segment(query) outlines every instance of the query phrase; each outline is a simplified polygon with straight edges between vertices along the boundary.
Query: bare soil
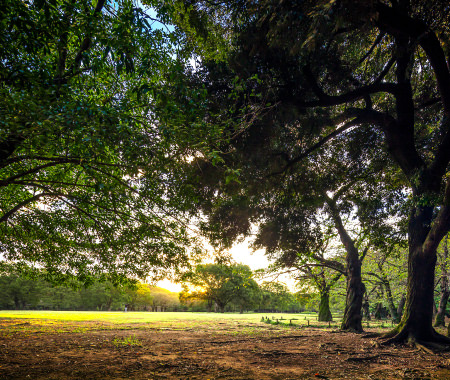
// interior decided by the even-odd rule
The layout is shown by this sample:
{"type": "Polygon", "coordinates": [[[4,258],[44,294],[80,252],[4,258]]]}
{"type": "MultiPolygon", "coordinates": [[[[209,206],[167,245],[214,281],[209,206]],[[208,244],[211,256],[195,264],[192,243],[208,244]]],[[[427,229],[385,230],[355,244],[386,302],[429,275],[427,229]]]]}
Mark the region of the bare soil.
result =
{"type": "Polygon", "coordinates": [[[376,339],[365,338],[361,335],[317,328],[292,328],[261,323],[248,325],[224,321],[212,325],[191,324],[187,321],[183,326],[159,327],[146,324],[123,325],[88,322],[41,322],[10,319],[2,319],[0,323],[0,379],[176,379],[277,379],[281,380],[298,379],[367,379],[376,380],[405,379],[450,379],[450,353],[431,355],[411,347],[399,346],[381,347],[376,339]]]}

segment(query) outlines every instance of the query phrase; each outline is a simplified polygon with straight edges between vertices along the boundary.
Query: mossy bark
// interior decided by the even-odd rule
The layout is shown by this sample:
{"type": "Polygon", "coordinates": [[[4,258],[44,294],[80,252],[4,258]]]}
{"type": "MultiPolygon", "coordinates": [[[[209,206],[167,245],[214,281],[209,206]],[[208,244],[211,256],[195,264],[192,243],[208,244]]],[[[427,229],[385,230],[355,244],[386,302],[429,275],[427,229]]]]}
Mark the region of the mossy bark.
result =
{"type": "Polygon", "coordinates": [[[329,293],[328,291],[324,291],[320,293],[320,300],[318,317],[318,321],[326,322],[331,321],[332,321],[332,316],[329,305],[329,293]]]}
{"type": "Polygon", "coordinates": [[[417,247],[414,251],[410,253],[408,266],[409,266],[407,289],[407,298],[402,318],[399,324],[389,335],[393,337],[385,343],[393,342],[394,343],[405,342],[422,343],[435,343],[450,344],[450,339],[437,333],[433,327],[434,280],[436,258],[436,254],[432,252],[425,252],[421,247],[417,247]]]}
{"type": "Polygon", "coordinates": [[[448,301],[449,295],[450,294],[448,290],[446,292],[442,291],[437,314],[436,313],[434,325],[436,327],[441,327],[439,326],[445,327],[445,316],[446,306],[448,301]]]}
{"type": "Polygon", "coordinates": [[[441,326],[444,327],[445,325],[445,314],[448,301],[450,295],[448,279],[447,261],[448,257],[448,249],[447,242],[448,236],[445,242],[443,252],[440,256],[441,279],[440,284],[440,289],[441,293],[438,310],[435,317],[435,321],[434,326],[437,327],[441,326]]]}
{"type": "Polygon", "coordinates": [[[386,298],[390,314],[393,322],[395,323],[399,323],[400,319],[398,315],[397,310],[395,307],[391,289],[389,281],[386,278],[384,283],[385,289],[386,298]]]}
{"type": "Polygon", "coordinates": [[[397,307],[397,311],[398,319],[401,320],[403,313],[404,308],[406,300],[406,298],[405,294],[402,294],[401,298],[397,307]]]}
{"type": "Polygon", "coordinates": [[[371,320],[370,310],[370,306],[369,301],[367,294],[365,294],[364,301],[362,307],[363,316],[367,321],[371,320]]]}

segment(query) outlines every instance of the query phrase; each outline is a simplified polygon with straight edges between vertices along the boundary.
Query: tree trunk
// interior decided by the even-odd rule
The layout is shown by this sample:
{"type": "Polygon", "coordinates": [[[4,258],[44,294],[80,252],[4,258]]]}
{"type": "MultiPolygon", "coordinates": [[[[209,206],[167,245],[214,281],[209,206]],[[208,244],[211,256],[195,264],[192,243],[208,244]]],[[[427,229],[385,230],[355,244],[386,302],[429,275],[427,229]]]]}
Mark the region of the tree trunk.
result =
{"type": "Polygon", "coordinates": [[[404,307],[406,300],[405,294],[402,294],[402,295],[397,308],[397,313],[399,320],[401,320],[403,313],[404,307]]]}
{"type": "Polygon", "coordinates": [[[441,295],[439,303],[439,307],[435,317],[435,321],[434,326],[436,327],[441,326],[445,327],[445,316],[446,308],[448,300],[450,294],[449,290],[447,264],[448,254],[447,239],[444,245],[443,253],[440,257],[441,277],[441,281],[440,285],[441,295]]]}
{"type": "Polygon", "coordinates": [[[439,225],[437,220],[432,226],[431,222],[434,208],[425,206],[414,210],[411,216],[408,228],[408,240],[409,245],[408,264],[407,294],[406,302],[403,315],[399,325],[388,335],[393,337],[385,343],[393,343],[410,342],[435,345],[441,343],[446,345],[450,344],[450,339],[436,332],[433,327],[434,282],[435,276],[435,267],[437,260],[437,245],[441,240],[438,235],[434,235],[430,238],[429,234],[431,225],[435,232],[438,227],[444,227],[439,225]]]}
{"type": "Polygon", "coordinates": [[[408,266],[409,267],[407,289],[407,297],[404,312],[400,323],[397,330],[401,338],[411,341],[432,341],[435,333],[432,327],[434,295],[434,275],[435,271],[436,255],[430,257],[424,253],[421,247],[417,247],[410,255],[408,266]]]}
{"type": "Polygon", "coordinates": [[[436,313],[434,326],[436,327],[440,326],[445,327],[445,313],[448,300],[450,293],[448,290],[448,286],[446,290],[442,290],[442,287],[441,290],[441,295],[439,305],[438,312],[436,313]]]}
{"type": "Polygon", "coordinates": [[[361,312],[365,288],[361,278],[361,262],[358,250],[354,242],[346,230],[336,205],[336,201],[324,194],[324,197],[329,207],[331,216],[333,220],[341,241],[345,248],[346,252],[347,289],[346,290],[346,304],[343,318],[340,329],[350,331],[359,332],[363,332],[362,323],[362,317],[361,312]]]}
{"type": "Polygon", "coordinates": [[[224,313],[225,311],[225,306],[227,305],[220,303],[216,302],[217,306],[218,306],[219,310],[220,313],[224,313]]]}
{"type": "Polygon", "coordinates": [[[318,321],[327,322],[332,321],[332,316],[329,305],[329,292],[327,291],[323,291],[321,292],[320,293],[320,301],[318,317],[318,321]]]}
{"type": "Polygon", "coordinates": [[[383,317],[384,316],[382,303],[377,303],[375,308],[374,317],[377,320],[381,320],[383,317]]]}
{"type": "Polygon", "coordinates": [[[385,292],[386,298],[388,305],[389,311],[393,322],[398,324],[400,320],[398,316],[397,309],[395,308],[389,281],[388,281],[386,277],[385,280],[383,284],[385,288],[385,292]]]}
{"type": "Polygon", "coordinates": [[[408,267],[407,297],[404,312],[400,324],[389,334],[395,336],[387,342],[402,342],[407,341],[412,342],[427,343],[431,342],[438,343],[450,343],[449,339],[437,333],[433,327],[434,280],[436,259],[436,251],[432,252],[424,252],[422,246],[417,247],[410,247],[410,251],[408,267]]]}
{"type": "Polygon", "coordinates": [[[370,309],[369,299],[367,293],[365,293],[363,305],[362,306],[363,316],[367,321],[371,320],[370,309]]]}
{"type": "Polygon", "coordinates": [[[365,288],[361,278],[361,263],[358,256],[355,257],[352,255],[347,254],[347,281],[346,304],[343,318],[340,329],[358,332],[362,332],[362,316],[361,314],[363,299],[365,288]]]}

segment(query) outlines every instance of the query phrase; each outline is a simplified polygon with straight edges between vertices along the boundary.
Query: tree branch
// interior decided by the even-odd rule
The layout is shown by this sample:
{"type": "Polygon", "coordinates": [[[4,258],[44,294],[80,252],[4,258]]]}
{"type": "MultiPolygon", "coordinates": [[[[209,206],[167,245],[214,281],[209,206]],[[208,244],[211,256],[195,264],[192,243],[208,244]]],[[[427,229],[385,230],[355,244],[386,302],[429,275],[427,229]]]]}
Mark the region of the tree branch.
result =
{"type": "Polygon", "coordinates": [[[358,100],[363,99],[369,95],[384,92],[396,95],[399,90],[397,84],[393,83],[375,83],[361,87],[343,94],[332,96],[324,93],[320,88],[317,83],[310,78],[308,81],[313,91],[319,99],[312,101],[305,101],[302,99],[297,99],[295,103],[299,108],[304,108],[327,107],[335,106],[353,102],[358,100]]]}
{"type": "Polygon", "coordinates": [[[8,219],[14,214],[22,208],[33,202],[37,201],[41,198],[47,196],[54,196],[54,194],[50,193],[43,192],[27,199],[19,203],[14,207],[3,215],[0,219],[0,223],[7,222],[8,219]]]}
{"type": "Polygon", "coordinates": [[[358,63],[360,64],[366,60],[372,53],[376,47],[382,40],[384,37],[386,33],[382,32],[383,33],[379,33],[373,44],[372,44],[370,48],[366,53],[359,61],[358,63]]]}
{"type": "Polygon", "coordinates": [[[446,233],[450,230],[450,177],[447,181],[445,191],[443,204],[437,216],[434,221],[428,234],[423,245],[424,252],[434,252],[438,247],[441,241],[444,237],[446,233]]]}
{"type": "Polygon", "coordinates": [[[450,118],[450,74],[445,55],[437,35],[428,29],[427,25],[420,20],[410,18],[406,13],[399,12],[393,8],[379,2],[377,5],[377,10],[379,14],[377,25],[381,30],[385,30],[395,35],[402,35],[417,41],[426,53],[435,74],[439,90],[444,106],[444,113],[450,118]]]}
{"type": "MultiPolygon", "coordinates": [[[[78,69],[81,64],[82,59],[85,52],[90,49],[92,43],[91,38],[89,34],[92,31],[88,30],[88,35],[84,38],[82,42],[79,50],[77,54],[74,59],[74,62],[64,75],[65,78],[71,77],[76,70],[78,69]]],[[[105,4],[106,0],[98,0],[97,4],[92,16],[97,17],[100,13],[105,4]]]]}
{"type": "Polygon", "coordinates": [[[0,180],[0,187],[2,186],[6,186],[12,181],[30,174],[34,174],[38,172],[43,169],[61,164],[70,163],[75,163],[79,164],[81,162],[78,160],[66,159],[68,160],[63,160],[56,162],[53,161],[45,164],[39,165],[38,166],[20,173],[14,175],[4,180],[0,180]]]}

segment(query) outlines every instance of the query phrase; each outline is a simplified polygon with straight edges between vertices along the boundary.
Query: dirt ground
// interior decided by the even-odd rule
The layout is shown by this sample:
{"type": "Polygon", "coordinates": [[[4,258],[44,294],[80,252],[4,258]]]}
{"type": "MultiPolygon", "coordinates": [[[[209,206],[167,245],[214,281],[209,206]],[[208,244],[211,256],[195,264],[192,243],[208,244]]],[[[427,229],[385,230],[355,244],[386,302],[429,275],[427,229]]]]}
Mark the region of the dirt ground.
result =
{"type": "Polygon", "coordinates": [[[183,326],[161,327],[145,324],[122,325],[88,322],[41,322],[10,319],[2,319],[0,323],[0,379],[204,379],[277,379],[281,380],[298,379],[369,379],[373,380],[404,379],[450,379],[450,353],[431,355],[410,347],[380,347],[376,340],[365,338],[360,335],[315,328],[292,328],[261,323],[248,325],[232,322],[219,322],[212,326],[187,323],[183,326]]]}

